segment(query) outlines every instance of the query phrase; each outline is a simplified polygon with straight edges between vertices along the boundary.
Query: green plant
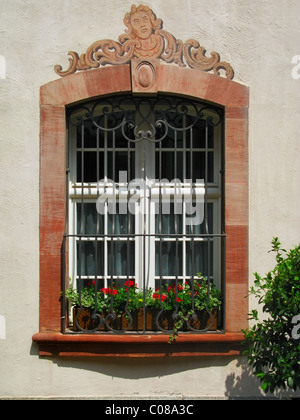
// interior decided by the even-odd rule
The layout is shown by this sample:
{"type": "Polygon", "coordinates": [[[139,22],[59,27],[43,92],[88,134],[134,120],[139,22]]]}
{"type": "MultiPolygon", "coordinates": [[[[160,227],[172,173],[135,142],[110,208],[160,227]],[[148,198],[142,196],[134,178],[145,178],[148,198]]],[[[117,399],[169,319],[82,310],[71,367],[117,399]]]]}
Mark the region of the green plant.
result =
{"type": "Polygon", "coordinates": [[[156,289],[156,293],[153,293],[154,305],[155,307],[162,308],[167,311],[179,310],[186,314],[191,308],[200,311],[206,309],[221,308],[221,293],[212,283],[208,289],[208,283],[207,278],[203,277],[199,272],[197,280],[194,280],[193,284],[189,281],[185,281],[184,283],[180,283],[176,286],[163,285],[161,289],[156,289]]]}
{"type": "Polygon", "coordinates": [[[183,326],[196,311],[208,310],[221,308],[221,294],[212,283],[208,289],[208,280],[199,273],[198,278],[193,283],[189,282],[180,283],[174,286],[163,285],[161,289],[157,289],[154,293],[152,289],[148,288],[143,291],[139,289],[133,280],[125,281],[124,287],[108,287],[97,290],[95,281],[89,282],[87,286],[77,290],[70,286],[66,292],[66,296],[71,306],[78,307],[89,308],[93,310],[96,308],[97,312],[106,314],[113,313],[120,317],[127,312],[131,313],[144,307],[150,308],[163,309],[164,312],[170,312],[176,314],[173,331],[170,337],[169,343],[171,343],[177,338],[179,329],[183,326]]]}
{"type": "Polygon", "coordinates": [[[95,309],[95,304],[99,313],[105,312],[108,313],[112,311],[116,314],[120,315],[126,311],[130,312],[142,308],[144,303],[144,294],[137,287],[133,280],[125,281],[124,287],[118,288],[114,286],[100,289],[99,291],[95,291],[95,281],[89,282],[87,286],[81,289],[80,291],[70,286],[66,292],[66,297],[71,305],[71,306],[95,309]]]}
{"type": "Polygon", "coordinates": [[[153,295],[154,301],[154,307],[161,308],[165,311],[168,311],[176,313],[173,331],[169,337],[169,344],[173,343],[178,336],[178,332],[183,325],[188,322],[191,316],[195,314],[195,311],[209,310],[216,309],[220,309],[222,301],[220,292],[212,283],[208,288],[208,280],[199,273],[198,275],[198,279],[193,281],[193,283],[187,281],[176,286],[169,286],[165,285],[161,289],[157,289],[153,295]]]}
{"type": "Polygon", "coordinates": [[[189,318],[194,314],[194,310],[190,310],[186,313],[181,312],[183,311],[179,311],[177,315],[177,318],[174,323],[174,328],[172,332],[169,336],[168,344],[172,344],[177,339],[180,328],[184,325],[185,322],[188,322],[189,318]]]}
{"type": "Polygon", "coordinates": [[[260,320],[257,309],[250,312],[250,319],[255,321],[255,325],[250,329],[244,331],[246,348],[245,352],[257,378],[262,382],[262,389],[266,392],[273,392],[278,388],[295,390],[300,388],[300,340],[293,338],[292,333],[293,327],[292,320],[294,316],[300,314],[300,245],[289,251],[283,250],[277,237],[272,240],[272,251],[276,253],[276,267],[263,278],[256,272],[254,285],[250,290],[250,294],[255,296],[262,307],[265,319],[260,320]]]}

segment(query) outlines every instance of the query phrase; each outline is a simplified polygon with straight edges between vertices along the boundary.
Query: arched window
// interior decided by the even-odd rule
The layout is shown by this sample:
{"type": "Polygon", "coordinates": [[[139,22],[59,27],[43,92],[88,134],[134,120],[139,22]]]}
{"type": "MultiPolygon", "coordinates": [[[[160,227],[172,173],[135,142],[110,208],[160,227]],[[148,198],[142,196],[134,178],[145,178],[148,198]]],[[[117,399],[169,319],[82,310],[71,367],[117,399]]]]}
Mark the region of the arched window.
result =
{"type": "MultiPolygon", "coordinates": [[[[131,320],[120,329],[124,332],[132,329],[132,314],[140,308],[149,313],[153,306],[161,307],[161,316],[156,316],[153,329],[166,330],[162,321],[165,314],[170,312],[174,318],[183,312],[184,317],[197,319],[199,305],[206,309],[210,320],[215,287],[220,295],[220,301],[216,309],[221,309],[221,294],[224,280],[223,259],[225,243],[223,204],[223,113],[223,109],[191,99],[162,95],[154,97],[123,95],[98,100],[67,109],[69,141],[68,195],[69,199],[69,229],[66,235],[69,260],[70,287],[78,294],[80,309],[71,321],[81,331],[97,330],[97,323],[92,323],[88,329],[81,321],[83,310],[87,305],[98,315],[98,330],[104,325],[110,331],[116,329],[109,322],[113,314],[120,315],[120,296],[123,292],[123,306],[131,320]],[[136,285],[136,295],[122,291],[130,283],[136,285]],[[103,290],[115,291],[115,297],[107,299],[103,290]],[[103,300],[109,303],[102,313],[103,300]],[[162,295],[166,301],[154,302],[162,295]],[[200,297],[199,285],[204,296],[200,297]],[[172,298],[175,304],[170,308],[172,298]]],[[[201,332],[222,327],[222,316],[219,310],[218,322],[209,322],[196,330],[201,332]]],[[[145,322],[138,330],[149,331],[145,322]]]]}
{"type": "MultiPolygon", "coordinates": [[[[249,91],[247,87],[227,79],[200,71],[155,63],[155,83],[148,88],[137,84],[136,65],[133,59],[130,65],[111,66],[74,74],[47,84],[41,88],[40,209],[40,328],[33,338],[40,346],[40,355],[49,356],[54,355],[133,356],[239,354],[243,328],[247,328],[248,303],[245,297],[248,291],[248,111],[249,91]],[[208,281],[210,299],[215,288],[223,293],[222,308],[216,332],[192,324],[195,299],[190,301],[189,327],[171,347],[168,343],[170,327],[161,320],[166,291],[174,292],[177,305],[172,309],[173,321],[178,320],[181,288],[186,282],[193,296],[198,293],[196,281],[198,270],[208,281]],[[93,329],[83,327],[78,331],[69,330],[70,315],[64,298],[70,277],[71,285],[82,290],[90,280],[93,303],[98,291],[110,299],[109,315],[95,314],[93,329]],[[148,334],[132,333],[127,326],[133,322],[128,288],[136,284],[143,306],[150,286],[158,307],[155,321],[148,334]],[[117,328],[114,323],[116,293],[123,288],[127,323],[117,328]],[[192,198],[193,206],[180,194],[180,187],[192,198]],[[198,213],[203,223],[190,224],[198,213]],[[114,192],[116,211],[112,213],[114,192]],[[198,197],[200,211],[196,213],[198,197]],[[110,325],[110,331],[100,330],[110,325]]],[[[142,320],[142,332],[145,328],[145,313],[142,320]]]]}

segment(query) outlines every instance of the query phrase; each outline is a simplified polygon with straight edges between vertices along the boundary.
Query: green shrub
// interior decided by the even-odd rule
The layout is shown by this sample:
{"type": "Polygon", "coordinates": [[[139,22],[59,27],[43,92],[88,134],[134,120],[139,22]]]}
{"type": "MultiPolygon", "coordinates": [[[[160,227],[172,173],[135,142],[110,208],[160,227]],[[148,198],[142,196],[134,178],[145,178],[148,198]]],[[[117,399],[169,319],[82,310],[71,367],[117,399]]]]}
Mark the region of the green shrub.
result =
{"type": "Polygon", "coordinates": [[[262,310],[264,314],[264,320],[259,320],[258,311],[254,309],[250,315],[250,319],[255,321],[255,325],[250,330],[244,331],[247,348],[245,352],[256,376],[261,381],[263,390],[273,392],[277,389],[291,389],[296,390],[300,388],[300,339],[292,333],[295,327],[293,323],[300,313],[300,244],[289,251],[283,250],[277,237],[272,240],[272,251],[276,253],[276,267],[263,278],[255,272],[255,280],[254,285],[250,290],[250,295],[254,295],[262,306],[262,310]]]}

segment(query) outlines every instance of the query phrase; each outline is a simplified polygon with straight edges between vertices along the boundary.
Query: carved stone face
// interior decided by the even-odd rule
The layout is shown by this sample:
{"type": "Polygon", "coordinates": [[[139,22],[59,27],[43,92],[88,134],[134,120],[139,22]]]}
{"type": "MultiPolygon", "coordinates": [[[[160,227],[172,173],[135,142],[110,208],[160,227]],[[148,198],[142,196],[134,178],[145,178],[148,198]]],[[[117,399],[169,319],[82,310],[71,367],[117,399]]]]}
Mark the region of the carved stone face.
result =
{"type": "Polygon", "coordinates": [[[153,30],[150,18],[147,13],[143,12],[135,12],[131,18],[131,24],[133,28],[133,30],[136,36],[141,39],[148,39],[151,35],[153,30]]]}

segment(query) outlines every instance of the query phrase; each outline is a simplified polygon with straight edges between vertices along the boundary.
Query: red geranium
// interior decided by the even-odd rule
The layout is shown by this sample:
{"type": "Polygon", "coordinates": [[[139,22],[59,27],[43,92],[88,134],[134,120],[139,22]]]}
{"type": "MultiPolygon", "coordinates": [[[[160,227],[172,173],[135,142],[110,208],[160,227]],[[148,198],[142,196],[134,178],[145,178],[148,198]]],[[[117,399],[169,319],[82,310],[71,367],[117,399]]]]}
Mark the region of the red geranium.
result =
{"type": "Polygon", "coordinates": [[[109,288],[104,288],[101,290],[104,294],[108,294],[117,295],[118,293],[117,289],[110,290],[112,289],[108,287],[109,288]]]}

